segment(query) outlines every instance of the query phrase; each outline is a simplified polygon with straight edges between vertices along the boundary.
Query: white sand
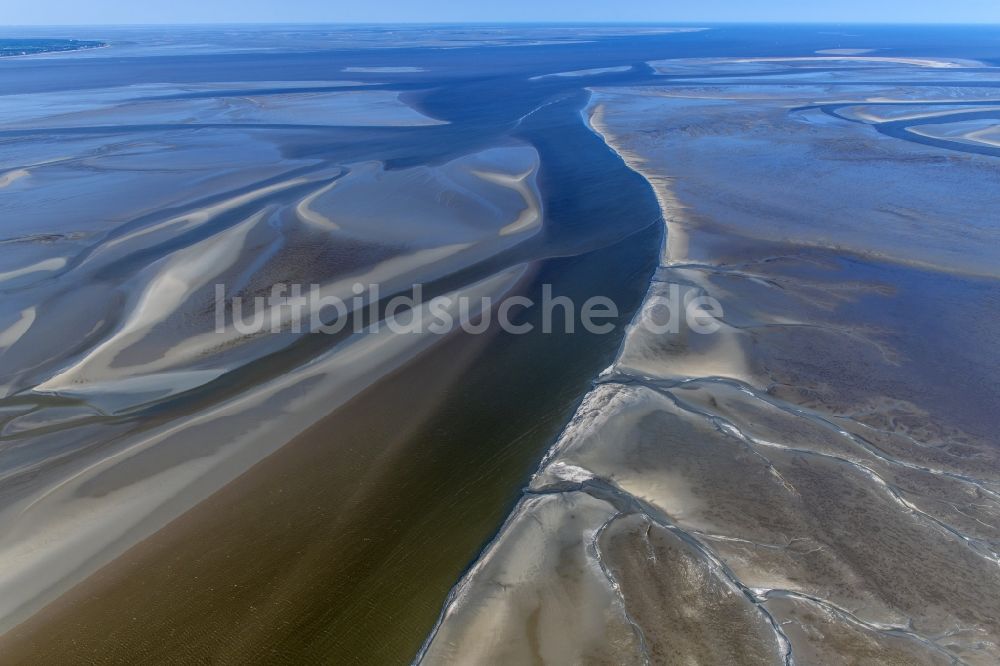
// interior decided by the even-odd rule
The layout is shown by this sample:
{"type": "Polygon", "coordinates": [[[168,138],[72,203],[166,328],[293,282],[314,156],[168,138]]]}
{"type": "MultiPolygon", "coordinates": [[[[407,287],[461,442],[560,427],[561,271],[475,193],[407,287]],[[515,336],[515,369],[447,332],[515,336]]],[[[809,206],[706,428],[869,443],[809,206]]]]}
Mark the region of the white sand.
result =
{"type": "Polygon", "coordinates": [[[340,71],[350,73],[413,73],[426,71],[427,68],[410,66],[353,66],[344,68],[340,71]]]}
{"type": "MultiPolygon", "coordinates": [[[[131,124],[185,124],[196,123],[316,125],[321,126],[416,126],[443,124],[443,122],[421,114],[400,100],[398,92],[384,90],[296,92],[259,95],[181,98],[165,97],[188,92],[206,92],[214,89],[204,85],[199,88],[113,88],[96,90],[83,102],[79,93],[72,97],[64,93],[0,96],[0,111],[3,115],[2,127],[10,128],[83,127],[131,124]]],[[[320,85],[336,87],[350,85],[350,81],[320,85]]],[[[234,88],[231,84],[216,88],[222,93],[234,88]]],[[[268,88],[264,83],[247,86],[252,89],[268,88]]]]}
{"type": "Polygon", "coordinates": [[[26,169],[15,169],[10,171],[0,174],[0,188],[4,188],[19,180],[24,178],[30,175],[30,172],[26,169]]]}
{"type": "Polygon", "coordinates": [[[541,80],[554,77],[566,77],[573,78],[603,74],[608,73],[617,73],[629,71],[633,68],[629,65],[619,66],[568,71],[550,74],[541,75],[533,77],[529,80],[541,80]]]}
{"type": "Polygon", "coordinates": [[[990,147],[1000,147],[1000,121],[993,119],[962,121],[952,123],[928,124],[907,128],[908,131],[921,136],[938,139],[954,141],[971,145],[978,145],[990,147]]]}

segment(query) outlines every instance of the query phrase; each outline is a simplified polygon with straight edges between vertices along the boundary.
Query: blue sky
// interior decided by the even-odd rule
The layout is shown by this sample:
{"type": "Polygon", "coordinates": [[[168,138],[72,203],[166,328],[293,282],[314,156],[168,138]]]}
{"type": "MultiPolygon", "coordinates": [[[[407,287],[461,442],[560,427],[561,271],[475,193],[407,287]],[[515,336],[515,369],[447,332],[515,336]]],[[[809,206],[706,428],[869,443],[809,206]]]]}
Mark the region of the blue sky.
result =
{"type": "Polygon", "coordinates": [[[690,21],[921,22],[1000,23],[1000,0],[830,0],[824,3],[811,0],[572,0],[356,0],[348,2],[341,0],[0,0],[0,25],[38,24],[173,23],[229,22],[443,22],[484,21],[630,21],[653,22],[690,21]]]}

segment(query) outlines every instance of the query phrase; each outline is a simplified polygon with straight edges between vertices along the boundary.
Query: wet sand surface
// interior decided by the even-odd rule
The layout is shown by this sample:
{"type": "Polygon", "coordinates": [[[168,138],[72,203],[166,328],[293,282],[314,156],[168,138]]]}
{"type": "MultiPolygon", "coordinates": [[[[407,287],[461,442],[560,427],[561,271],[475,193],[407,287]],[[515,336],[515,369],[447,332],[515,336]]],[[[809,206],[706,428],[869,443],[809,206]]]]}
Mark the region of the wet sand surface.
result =
{"type": "Polygon", "coordinates": [[[423,663],[954,663],[991,664],[1000,659],[1000,455],[995,408],[1000,401],[995,343],[1000,337],[1000,233],[993,218],[1000,170],[995,156],[966,151],[962,135],[940,147],[871,126],[916,121],[844,113],[869,102],[910,109],[942,98],[961,106],[963,91],[937,76],[933,87],[910,88],[905,83],[914,68],[950,69],[922,62],[877,62],[894,84],[862,83],[870,72],[848,74],[834,58],[805,82],[770,87],[768,65],[723,59],[713,62],[657,62],[659,72],[684,72],[685,80],[668,84],[596,89],[589,108],[591,124],[656,188],[668,229],[661,265],[617,360],[603,374],[535,475],[498,537],[454,591],[422,656],[423,663]],[[681,297],[713,296],[724,308],[720,329],[713,334],[650,329],[666,321],[664,306],[675,289],[681,297]],[[716,71],[741,80],[712,81],[716,71]],[[692,82],[695,67],[707,78],[692,82]]]}
{"type": "Polygon", "coordinates": [[[951,35],[957,54],[911,52],[909,34],[872,31],[866,38],[895,46],[883,59],[815,61],[814,51],[845,46],[818,34],[720,28],[700,32],[531,29],[523,34],[476,30],[359,31],[352,51],[337,31],[122,33],[103,59],[92,52],[1,64],[9,119],[0,129],[0,286],[5,296],[0,314],[0,653],[8,663],[408,663],[617,663],[866,661],[988,663],[996,659],[997,515],[1000,487],[996,442],[996,230],[980,212],[993,207],[996,154],[964,132],[917,133],[915,126],[976,120],[1000,107],[1000,80],[982,60],[982,41],[951,35]],[[213,286],[244,297],[266,296],[275,284],[302,282],[343,298],[355,281],[382,285],[381,298],[346,316],[352,321],[421,281],[425,295],[541,296],[542,284],[579,302],[603,294],[619,305],[616,334],[395,335],[384,329],[332,335],[214,331],[213,286]],[[726,309],[721,332],[711,335],[650,335],[623,325],[670,288],[717,297],[726,309]]]}

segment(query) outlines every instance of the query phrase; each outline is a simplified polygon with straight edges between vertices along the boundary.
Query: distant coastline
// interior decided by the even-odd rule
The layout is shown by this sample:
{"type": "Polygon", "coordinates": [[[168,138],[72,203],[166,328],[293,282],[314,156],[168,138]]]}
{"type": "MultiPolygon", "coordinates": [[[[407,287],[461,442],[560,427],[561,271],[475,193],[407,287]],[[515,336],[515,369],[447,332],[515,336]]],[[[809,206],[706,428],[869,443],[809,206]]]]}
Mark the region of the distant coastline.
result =
{"type": "Polygon", "coordinates": [[[88,49],[106,47],[106,43],[99,41],[93,41],[66,39],[6,39],[0,38],[0,57],[25,56],[46,53],[74,51],[88,49]]]}

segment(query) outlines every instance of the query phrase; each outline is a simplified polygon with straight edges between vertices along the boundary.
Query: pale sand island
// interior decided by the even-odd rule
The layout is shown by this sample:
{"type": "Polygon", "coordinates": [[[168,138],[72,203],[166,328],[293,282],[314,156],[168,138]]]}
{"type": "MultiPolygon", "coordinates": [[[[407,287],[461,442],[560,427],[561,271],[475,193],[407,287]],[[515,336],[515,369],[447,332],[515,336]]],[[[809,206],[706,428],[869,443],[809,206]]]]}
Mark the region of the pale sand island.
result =
{"type": "MultiPolygon", "coordinates": [[[[956,141],[973,145],[979,145],[996,148],[1000,148],[1000,124],[995,120],[981,120],[963,121],[952,123],[930,124],[909,130],[916,134],[936,139],[956,141]]],[[[991,108],[974,110],[978,111],[987,110],[991,111],[999,109],[991,108]]]]}

